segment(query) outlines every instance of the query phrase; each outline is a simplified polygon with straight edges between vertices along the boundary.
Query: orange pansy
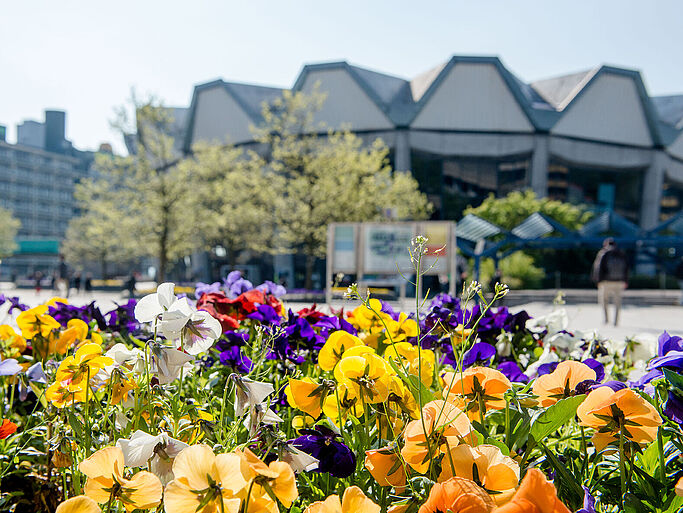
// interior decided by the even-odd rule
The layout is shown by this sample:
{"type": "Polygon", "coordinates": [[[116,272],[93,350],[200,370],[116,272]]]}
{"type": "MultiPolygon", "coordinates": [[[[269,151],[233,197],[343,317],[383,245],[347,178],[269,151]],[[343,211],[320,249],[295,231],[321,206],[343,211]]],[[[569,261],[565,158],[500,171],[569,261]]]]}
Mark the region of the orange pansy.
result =
{"type": "Polygon", "coordinates": [[[494,510],[495,506],[487,492],[471,480],[458,477],[454,477],[444,482],[434,484],[431,490],[427,500],[420,508],[418,513],[443,513],[449,511],[457,513],[463,512],[472,513],[489,513],[494,510]]]}
{"type": "Polygon", "coordinates": [[[366,451],[365,466],[380,486],[389,486],[400,487],[406,484],[406,473],[403,465],[396,451],[390,447],[383,447],[383,448],[366,451]]]}
{"type": "Polygon", "coordinates": [[[485,411],[490,409],[501,410],[505,408],[504,393],[511,389],[511,384],[507,377],[499,371],[491,368],[478,366],[469,368],[461,373],[446,372],[443,376],[444,384],[444,394],[447,394],[447,400],[458,405],[463,398],[467,401],[465,410],[471,419],[479,419],[480,405],[483,405],[485,411]]]}
{"type": "Polygon", "coordinates": [[[593,390],[578,408],[577,413],[581,425],[597,429],[592,440],[598,452],[611,442],[618,440],[620,431],[628,441],[641,444],[652,442],[657,437],[657,429],[662,423],[662,419],[654,407],[634,391],[628,388],[615,392],[609,387],[604,386],[593,390]]]}
{"type": "Polygon", "coordinates": [[[346,488],[341,502],[338,495],[330,495],[323,501],[314,502],[303,511],[306,513],[380,513],[381,508],[366,496],[361,489],[356,486],[346,488]]]}
{"type": "Polygon", "coordinates": [[[509,502],[495,510],[496,513],[571,513],[569,509],[561,502],[557,496],[555,488],[553,484],[549,482],[543,473],[537,469],[532,468],[528,470],[518,490],[509,502]]]}
{"type": "Polygon", "coordinates": [[[596,377],[595,371],[585,364],[577,361],[562,361],[552,373],[543,375],[537,378],[533,386],[533,393],[539,396],[541,406],[546,407],[553,405],[562,399],[573,395],[578,384],[584,381],[590,380],[594,381],[596,377]]]}

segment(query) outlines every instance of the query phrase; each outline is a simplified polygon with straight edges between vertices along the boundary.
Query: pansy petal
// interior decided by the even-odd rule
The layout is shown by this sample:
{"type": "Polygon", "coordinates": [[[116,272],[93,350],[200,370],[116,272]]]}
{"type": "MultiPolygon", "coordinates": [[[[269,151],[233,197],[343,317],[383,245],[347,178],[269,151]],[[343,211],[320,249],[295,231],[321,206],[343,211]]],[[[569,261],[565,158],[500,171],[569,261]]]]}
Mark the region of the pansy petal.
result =
{"type": "Polygon", "coordinates": [[[101,510],[97,503],[91,498],[84,495],[80,495],[67,500],[60,504],[57,508],[55,513],[100,513],[101,510]]]}
{"type": "Polygon", "coordinates": [[[135,474],[126,484],[125,488],[129,490],[127,494],[129,501],[126,501],[126,509],[129,503],[133,507],[129,509],[142,509],[144,510],[154,508],[160,504],[162,495],[162,485],[158,477],[151,473],[146,471],[142,471],[135,474]]]}
{"type": "Polygon", "coordinates": [[[84,474],[90,478],[94,478],[101,476],[110,477],[123,470],[124,464],[124,457],[120,447],[107,447],[99,450],[83,461],[79,465],[79,470],[84,474]]]}
{"type": "Polygon", "coordinates": [[[157,293],[153,293],[142,298],[138,302],[135,307],[134,312],[135,317],[138,322],[151,322],[155,320],[157,316],[161,314],[164,310],[159,301],[159,296],[157,293]]]}
{"type": "Polygon", "coordinates": [[[167,309],[173,304],[176,298],[174,294],[174,290],[175,284],[171,282],[166,282],[161,284],[157,288],[158,302],[163,309],[167,309]]]}
{"type": "Polygon", "coordinates": [[[188,485],[191,489],[200,490],[208,487],[208,476],[215,480],[219,479],[216,464],[216,458],[213,452],[209,446],[205,444],[198,444],[189,447],[180,452],[176,458],[173,467],[173,472],[176,480],[188,485]]]}

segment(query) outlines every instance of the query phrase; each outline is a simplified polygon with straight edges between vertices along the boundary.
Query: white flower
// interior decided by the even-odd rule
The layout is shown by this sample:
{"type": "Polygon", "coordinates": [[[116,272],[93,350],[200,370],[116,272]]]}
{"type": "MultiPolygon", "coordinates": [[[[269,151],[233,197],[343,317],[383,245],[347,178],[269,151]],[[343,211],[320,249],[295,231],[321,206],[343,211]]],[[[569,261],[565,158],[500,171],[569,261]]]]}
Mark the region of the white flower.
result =
{"type": "Polygon", "coordinates": [[[551,349],[550,345],[546,345],[543,352],[537,361],[530,365],[528,367],[523,373],[530,378],[533,378],[537,376],[537,370],[540,365],[548,363],[558,362],[559,358],[557,354],[553,351],[551,349]]]}
{"type": "Polygon", "coordinates": [[[202,310],[195,310],[181,330],[179,341],[182,341],[182,345],[186,352],[192,355],[196,355],[209,349],[217,339],[221,336],[223,331],[220,322],[207,312],[202,310]]]}
{"type": "Polygon", "coordinates": [[[170,383],[179,377],[180,371],[184,368],[190,371],[193,367],[188,364],[194,360],[193,356],[187,354],[181,351],[159,344],[150,344],[152,359],[151,369],[153,373],[157,375],[160,384],[164,385],[170,383]]]}
{"type": "Polygon", "coordinates": [[[253,406],[250,410],[250,414],[244,421],[244,425],[249,431],[251,437],[255,436],[258,432],[259,428],[261,424],[268,425],[273,425],[285,421],[271,409],[267,403],[261,403],[253,406]]]}
{"type": "Polygon", "coordinates": [[[295,473],[304,472],[308,472],[317,469],[319,465],[319,460],[289,444],[284,444],[281,448],[279,459],[289,464],[295,473]]]}
{"type": "Polygon", "coordinates": [[[241,417],[248,408],[262,403],[268,395],[274,392],[274,388],[272,384],[264,382],[257,382],[233,373],[231,377],[236,386],[235,413],[236,417],[241,417]]]}
{"type": "Polygon", "coordinates": [[[167,282],[160,284],[157,288],[157,292],[144,297],[136,304],[134,312],[135,318],[141,323],[154,321],[162,314],[170,308],[177,299],[174,293],[174,283],[167,282]]]}
{"type": "Polygon", "coordinates": [[[537,317],[527,320],[526,324],[526,328],[533,333],[539,333],[547,330],[548,335],[554,334],[560,331],[566,330],[568,323],[568,316],[565,308],[558,308],[544,316],[537,317]]]}
{"type": "Polygon", "coordinates": [[[116,444],[123,451],[125,467],[141,467],[149,463],[151,472],[158,476],[164,486],[173,479],[172,467],[174,459],[179,452],[189,446],[185,443],[170,437],[165,433],[155,436],[139,430],[131,435],[130,439],[119,439],[116,444]]]}

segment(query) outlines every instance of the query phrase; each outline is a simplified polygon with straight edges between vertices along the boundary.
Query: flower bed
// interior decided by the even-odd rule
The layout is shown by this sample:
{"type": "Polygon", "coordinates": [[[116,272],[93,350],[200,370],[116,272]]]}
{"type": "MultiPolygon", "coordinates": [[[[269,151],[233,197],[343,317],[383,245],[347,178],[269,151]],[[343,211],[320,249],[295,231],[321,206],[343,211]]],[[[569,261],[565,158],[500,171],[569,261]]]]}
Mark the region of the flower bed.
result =
{"type": "MultiPolygon", "coordinates": [[[[572,331],[560,306],[547,317],[535,318],[481,301],[475,284],[460,299],[440,294],[417,315],[395,311],[386,303],[359,295],[352,286],[348,310],[328,313],[313,307],[294,312],[279,300],[285,289],[268,282],[256,288],[233,272],[224,283],[198,285],[196,301],[175,294],[173,283],[162,283],[154,293],[103,314],[95,304],[77,307],[58,297],[30,310],[16,298],[0,298],[0,337],[3,420],[0,429],[0,511],[88,512],[149,510],[173,512],[381,512],[549,512],[676,511],[683,506],[681,485],[683,437],[683,340],[664,331],[653,349],[642,340],[614,341],[572,331]]],[[[507,291],[498,286],[495,301],[507,291]]]]}

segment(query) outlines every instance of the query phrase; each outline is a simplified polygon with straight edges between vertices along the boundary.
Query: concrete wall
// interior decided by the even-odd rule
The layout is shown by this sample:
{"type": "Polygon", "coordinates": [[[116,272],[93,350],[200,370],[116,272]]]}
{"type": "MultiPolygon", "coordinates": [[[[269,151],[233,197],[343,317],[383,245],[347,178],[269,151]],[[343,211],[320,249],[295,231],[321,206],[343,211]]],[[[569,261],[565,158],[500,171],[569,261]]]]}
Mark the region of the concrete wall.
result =
{"type": "Polygon", "coordinates": [[[457,63],[438,86],[411,124],[413,128],[489,131],[533,132],[533,127],[510,91],[494,65],[490,64],[457,63]]]}

